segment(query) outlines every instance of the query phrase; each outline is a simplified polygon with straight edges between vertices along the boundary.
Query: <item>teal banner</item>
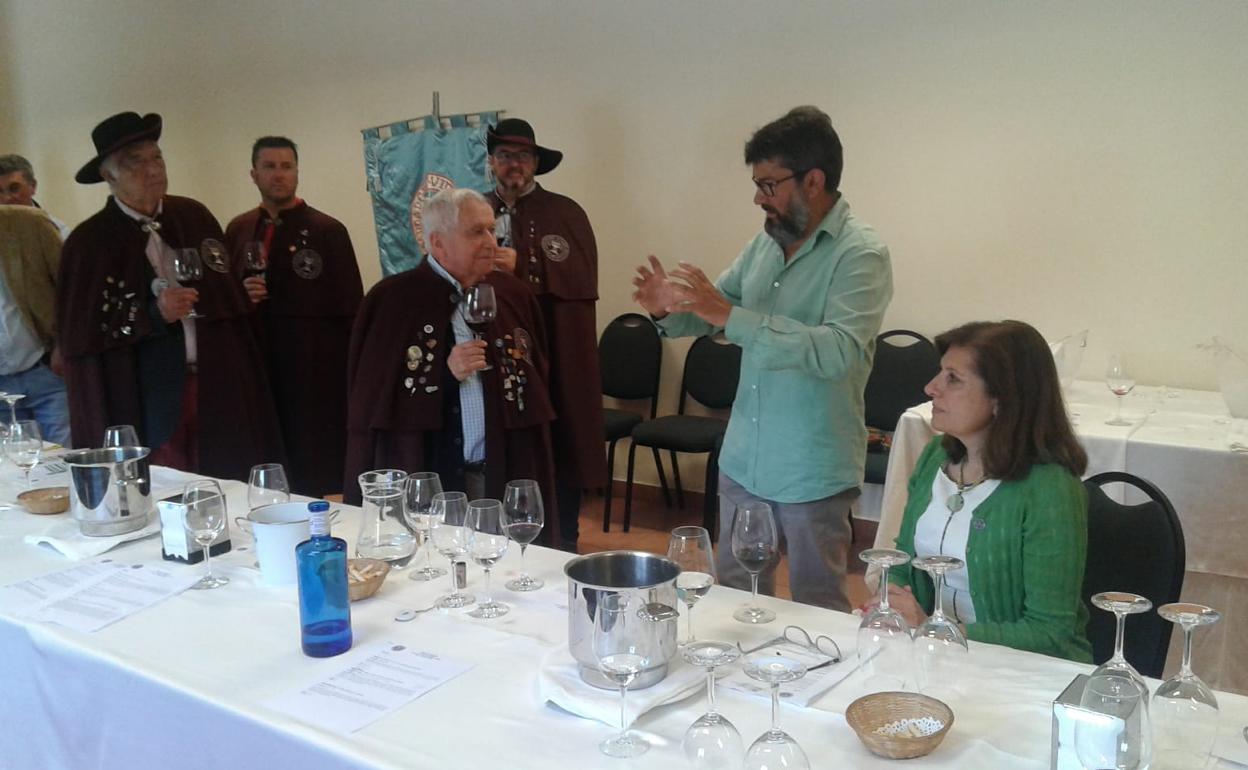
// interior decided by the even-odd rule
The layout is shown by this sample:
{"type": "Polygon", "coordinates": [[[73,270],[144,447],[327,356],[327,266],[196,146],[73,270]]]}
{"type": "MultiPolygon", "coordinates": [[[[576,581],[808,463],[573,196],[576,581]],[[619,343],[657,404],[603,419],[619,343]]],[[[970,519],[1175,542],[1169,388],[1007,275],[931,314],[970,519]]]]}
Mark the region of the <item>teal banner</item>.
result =
{"type": "Polygon", "coordinates": [[[485,192],[491,189],[486,168],[486,129],[497,124],[498,112],[443,117],[440,122],[432,116],[362,131],[367,183],[372,202],[382,271],[387,276],[415,268],[424,258],[423,230],[421,226],[421,210],[423,202],[444,189],[466,187],[485,192]]]}

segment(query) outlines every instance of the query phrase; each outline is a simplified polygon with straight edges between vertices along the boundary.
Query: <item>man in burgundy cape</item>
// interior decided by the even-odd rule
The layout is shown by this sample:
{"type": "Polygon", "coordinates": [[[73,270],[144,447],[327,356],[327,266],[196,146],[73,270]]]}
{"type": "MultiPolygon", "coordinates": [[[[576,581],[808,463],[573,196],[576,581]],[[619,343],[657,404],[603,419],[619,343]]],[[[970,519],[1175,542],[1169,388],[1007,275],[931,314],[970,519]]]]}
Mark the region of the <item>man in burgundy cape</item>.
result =
{"type": "Polygon", "coordinates": [[[297,148],[289,138],[260,137],[253,146],[251,176],[262,197],[260,206],[233,219],[226,229],[226,245],[255,307],[268,363],[267,369],[288,458],[287,473],[292,492],[318,497],[341,491],[346,435],[346,364],[352,324],[363,293],[357,261],[346,228],[337,220],[317,210],[296,196],[299,177],[297,148]],[[244,255],[258,247],[267,264],[248,266],[244,255]]]}
{"type": "Polygon", "coordinates": [[[157,144],[161,131],[160,115],[117,114],[99,124],[91,134],[98,154],[75,175],[80,184],[108,182],[112,193],[102,210],[77,227],[65,243],[58,286],[58,327],[65,363],[73,443],[77,446],[99,446],[107,425],[134,424],[141,441],[153,449],[152,462],[224,478],[245,479],[254,463],[284,459],[259,347],[248,318],[250,303],[230,271],[219,224],[202,203],[168,194],[164,162],[157,144]],[[167,258],[171,249],[197,249],[204,263],[203,277],[191,287],[178,286],[167,258]],[[185,324],[192,308],[203,316],[185,324]]]}
{"type": "Polygon", "coordinates": [[[551,428],[555,463],[560,532],[564,542],[574,546],[577,538],[581,491],[611,483],[605,477],[604,432],[595,307],[598,296],[596,242],[585,211],[571,198],[548,191],[533,179],[556,168],[563,153],[537,144],[531,124],[519,119],[505,119],[487,133],[488,162],[498,185],[488,196],[498,222],[500,244],[516,250],[514,273],[537,297],[547,334],[546,345],[550,355],[550,387],[557,418],[551,428]]]}
{"type": "MultiPolygon", "coordinates": [[[[493,269],[496,248],[492,210],[479,193],[467,189],[444,191],[424,204],[427,258],[418,268],[382,280],[369,291],[361,305],[353,331],[348,366],[348,437],[343,499],[350,503],[360,501],[359,473],[387,468],[438,472],[444,490],[469,491],[469,473],[483,476],[484,496],[501,499],[507,481],[522,478],[538,480],[545,500],[552,500],[553,476],[548,426],[554,414],[546,384],[547,365],[541,317],[534,296],[515,276],[493,269]],[[461,313],[465,292],[480,281],[492,286],[497,298],[497,317],[485,327],[483,340],[469,339],[454,316],[461,313]],[[484,438],[482,458],[468,457],[473,429],[466,417],[460,389],[478,392],[484,417],[484,438]],[[436,207],[458,210],[458,221],[438,223],[429,212],[436,207]]],[[[557,545],[557,533],[548,527],[543,537],[557,545]]]]}

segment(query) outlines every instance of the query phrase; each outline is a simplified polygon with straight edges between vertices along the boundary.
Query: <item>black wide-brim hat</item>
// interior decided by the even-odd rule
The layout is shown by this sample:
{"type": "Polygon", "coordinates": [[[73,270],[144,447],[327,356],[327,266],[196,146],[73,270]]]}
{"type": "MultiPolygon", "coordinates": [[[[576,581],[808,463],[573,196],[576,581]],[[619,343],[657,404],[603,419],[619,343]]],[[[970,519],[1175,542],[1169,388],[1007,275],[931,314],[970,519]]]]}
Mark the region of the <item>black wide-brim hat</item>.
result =
{"type": "Polygon", "coordinates": [[[537,155],[538,161],[535,175],[541,175],[554,170],[562,160],[563,155],[561,151],[541,146],[536,143],[533,129],[527,121],[514,118],[509,118],[501,121],[495,126],[487,129],[487,150],[491,155],[499,144],[526,146],[534,150],[537,155]]]}
{"type": "Polygon", "coordinates": [[[155,141],[159,139],[162,129],[162,120],[159,114],[152,113],[142,116],[135,112],[123,112],[112,116],[97,125],[92,132],[92,138],[96,151],[96,156],[81,167],[75,176],[76,182],[84,184],[94,184],[104,181],[99,172],[99,167],[103,160],[113,153],[129,145],[142,141],[155,141]]]}

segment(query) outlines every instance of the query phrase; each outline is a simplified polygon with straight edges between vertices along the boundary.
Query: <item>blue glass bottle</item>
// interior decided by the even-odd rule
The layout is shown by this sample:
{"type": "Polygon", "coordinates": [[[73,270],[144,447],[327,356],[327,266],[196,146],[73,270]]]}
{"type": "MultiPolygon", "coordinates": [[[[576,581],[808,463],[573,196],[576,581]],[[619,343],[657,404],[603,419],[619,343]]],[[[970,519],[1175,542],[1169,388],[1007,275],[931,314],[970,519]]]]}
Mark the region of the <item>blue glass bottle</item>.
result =
{"type": "Polygon", "coordinates": [[[306,655],[314,657],[329,657],[348,651],[352,645],[347,567],[347,548],[344,539],[329,536],[328,503],[323,501],[309,503],[311,538],[296,546],[296,553],[302,649],[306,655]]]}

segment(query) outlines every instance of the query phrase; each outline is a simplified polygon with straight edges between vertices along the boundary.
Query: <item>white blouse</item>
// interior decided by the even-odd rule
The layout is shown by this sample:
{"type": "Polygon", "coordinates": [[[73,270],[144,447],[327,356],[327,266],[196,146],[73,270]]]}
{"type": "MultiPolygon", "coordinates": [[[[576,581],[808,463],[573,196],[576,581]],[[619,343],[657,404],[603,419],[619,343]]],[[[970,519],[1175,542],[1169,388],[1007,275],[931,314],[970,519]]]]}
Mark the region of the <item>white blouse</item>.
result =
{"type": "MultiPolygon", "coordinates": [[[[942,469],[934,478],[930,503],[916,523],[914,546],[917,556],[948,555],[966,561],[966,546],[974,510],[1001,484],[999,479],[989,479],[963,492],[964,505],[959,512],[951,512],[947,505],[948,498],[957,492],[957,485],[942,469]]],[[[943,596],[943,609],[946,615],[957,622],[968,624],[975,622],[975,609],[970,592],[968,568],[946,572],[943,596]]]]}

